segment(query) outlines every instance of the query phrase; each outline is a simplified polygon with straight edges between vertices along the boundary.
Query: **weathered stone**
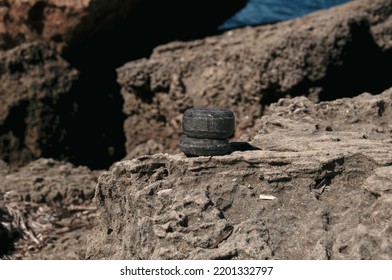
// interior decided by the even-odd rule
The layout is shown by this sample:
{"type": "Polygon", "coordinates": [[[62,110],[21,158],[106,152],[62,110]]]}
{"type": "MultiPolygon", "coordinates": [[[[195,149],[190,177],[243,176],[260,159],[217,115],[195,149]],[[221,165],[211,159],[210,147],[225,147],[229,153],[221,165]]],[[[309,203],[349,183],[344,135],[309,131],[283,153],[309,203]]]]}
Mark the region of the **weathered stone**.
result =
{"type": "Polygon", "coordinates": [[[122,87],[124,102],[123,110],[126,116],[124,127],[127,139],[126,146],[128,154],[138,145],[151,139],[163,145],[167,151],[178,150],[176,145],[181,133],[181,115],[189,107],[226,107],[234,111],[237,119],[237,138],[254,135],[255,123],[265,111],[265,105],[286,96],[308,95],[311,100],[329,100],[345,96],[353,96],[366,91],[378,93],[391,86],[389,72],[381,69],[389,69],[392,62],[391,26],[392,4],[391,0],[358,0],[339,7],[311,14],[302,18],[265,26],[228,31],[222,35],[189,42],[173,42],[156,48],[150,58],[130,62],[118,69],[118,81],[122,87]]]}
{"type": "Polygon", "coordinates": [[[95,215],[96,209],[91,203],[99,172],[92,171],[85,167],[76,167],[68,163],[59,162],[52,159],[45,159],[41,158],[19,169],[7,169],[0,165],[0,237],[0,259],[6,258],[19,259],[80,259],[84,258],[86,247],[86,234],[96,223],[95,215]]]}
{"type": "Polygon", "coordinates": [[[66,118],[71,118],[74,111],[72,98],[68,96],[78,78],[78,72],[59,56],[55,48],[51,45],[39,42],[22,45],[11,50],[0,53],[0,97],[1,101],[0,110],[0,158],[12,165],[20,165],[42,156],[49,156],[58,157],[66,153],[67,145],[65,140],[67,133],[66,118]]]}
{"type": "Polygon", "coordinates": [[[98,172],[94,172],[85,167],[74,167],[72,164],[59,162],[52,159],[41,158],[17,170],[9,171],[5,174],[0,173],[1,178],[0,185],[0,193],[7,193],[7,198],[13,201],[31,201],[37,203],[47,203],[66,202],[70,204],[80,204],[87,200],[91,200],[93,196],[98,175],[98,172]]]}
{"type": "Polygon", "coordinates": [[[271,115],[261,118],[260,131],[250,144],[262,150],[235,151],[226,156],[188,158],[181,154],[172,155],[162,154],[140,157],[130,161],[119,162],[109,172],[105,172],[100,176],[95,198],[99,211],[99,224],[89,236],[87,258],[92,259],[392,259],[391,243],[392,239],[390,220],[391,213],[392,148],[390,119],[392,115],[392,88],[379,95],[373,96],[366,94],[350,99],[344,99],[316,104],[303,97],[281,100],[271,107],[271,115]],[[260,199],[260,194],[276,197],[271,200],[260,199]],[[231,226],[233,230],[226,239],[219,238],[229,232],[231,226]]]}

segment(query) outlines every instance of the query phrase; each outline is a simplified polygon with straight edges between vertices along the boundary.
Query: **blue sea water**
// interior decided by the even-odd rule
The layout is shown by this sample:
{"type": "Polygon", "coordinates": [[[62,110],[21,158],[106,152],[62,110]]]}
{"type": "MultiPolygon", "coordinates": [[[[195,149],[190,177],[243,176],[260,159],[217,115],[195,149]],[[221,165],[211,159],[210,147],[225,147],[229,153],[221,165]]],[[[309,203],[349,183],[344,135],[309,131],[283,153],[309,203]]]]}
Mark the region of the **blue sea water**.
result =
{"type": "Polygon", "coordinates": [[[248,25],[258,25],[276,22],[302,16],[309,13],[317,10],[324,9],[350,1],[351,0],[249,0],[245,7],[234,15],[234,16],[223,23],[219,28],[221,30],[231,29],[248,25]]]}

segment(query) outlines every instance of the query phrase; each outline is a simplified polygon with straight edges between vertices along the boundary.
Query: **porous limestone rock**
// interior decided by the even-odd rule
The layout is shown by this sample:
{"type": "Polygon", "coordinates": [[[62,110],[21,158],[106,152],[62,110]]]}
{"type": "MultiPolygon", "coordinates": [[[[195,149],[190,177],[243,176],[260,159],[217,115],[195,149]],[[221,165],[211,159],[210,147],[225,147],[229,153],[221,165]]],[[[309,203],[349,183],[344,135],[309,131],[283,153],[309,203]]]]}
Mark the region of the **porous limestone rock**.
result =
{"type": "Polygon", "coordinates": [[[249,144],[232,142],[233,152],[228,156],[198,157],[187,158],[184,154],[156,154],[118,163],[109,171],[100,176],[94,199],[98,207],[99,215],[98,226],[93,230],[88,239],[87,258],[92,259],[392,259],[392,230],[390,219],[392,212],[392,128],[389,121],[392,115],[392,88],[383,93],[375,96],[365,93],[357,97],[316,104],[304,97],[282,99],[271,107],[271,115],[262,117],[259,132],[249,144]],[[238,149],[241,145],[249,148],[238,149]]]}
{"type": "Polygon", "coordinates": [[[79,76],[78,72],[62,59],[53,45],[41,42],[23,44],[13,49],[6,51],[0,51],[0,158],[12,165],[20,165],[40,157],[59,157],[67,153],[66,135],[70,120],[75,109],[73,103],[71,92],[79,76]]]}

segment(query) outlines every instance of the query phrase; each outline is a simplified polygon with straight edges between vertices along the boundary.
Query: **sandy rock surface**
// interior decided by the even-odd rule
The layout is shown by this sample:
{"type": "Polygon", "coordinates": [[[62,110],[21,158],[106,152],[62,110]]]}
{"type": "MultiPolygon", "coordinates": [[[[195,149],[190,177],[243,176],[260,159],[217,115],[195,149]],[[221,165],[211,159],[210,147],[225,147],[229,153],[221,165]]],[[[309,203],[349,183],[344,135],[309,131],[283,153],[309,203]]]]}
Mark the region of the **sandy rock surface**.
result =
{"type": "MultiPolygon", "coordinates": [[[[130,161],[119,162],[109,171],[100,176],[95,198],[99,213],[99,224],[89,236],[87,258],[93,259],[392,259],[391,243],[392,239],[392,229],[390,224],[392,179],[392,148],[390,118],[392,114],[392,88],[382,94],[374,96],[366,94],[353,98],[315,104],[304,97],[281,100],[271,108],[271,115],[261,118],[261,129],[249,144],[260,150],[234,151],[228,156],[186,158],[183,154],[172,155],[162,154],[140,157],[130,161]]],[[[234,148],[241,143],[232,143],[234,148]]]]}
{"type": "Polygon", "coordinates": [[[68,163],[64,163],[49,159],[42,158],[21,168],[14,170],[10,170],[4,172],[6,175],[2,177],[0,184],[0,191],[7,194],[8,198],[12,198],[13,200],[30,201],[38,203],[49,203],[57,201],[67,201],[70,203],[79,204],[87,200],[91,199],[94,193],[97,177],[100,171],[92,171],[85,167],[75,167],[68,163]]]}
{"type": "Polygon", "coordinates": [[[391,49],[392,24],[392,2],[383,0],[358,0],[332,9],[311,14],[302,18],[272,25],[228,31],[222,35],[189,42],[174,42],[156,48],[150,58],[130,62],[118,69],[118,81],[121,86],[124,103],[123,111],[126,116],[124,127],[127,153],[132,153],[135,148],[151,139],[163,145],[165,152],[178,150],[176,144],[181,132],[181,116],[186,108],[213,106],[231,108],[237,115],[237,138],[254,136],[257,121],[266,109],[265,105],[287,96],[305,95],[314,101],[329,100],[344,96],[353,96],[366,91],[378,93],[392,85],[381,65],[388,67],[392,62],[391,49]]]}
{"type": "Polygon", "coordinates": [[[0,162],[0,234],[1,238],[0,245],[0,258],[23,259],[83,259],[86,252],[86,234],[96,223],[96,207],[91,204],[99,172],[90,170],[84,167],[75,167],[68,163],[64,163],[49,159],[42,158],[19,169],[9,169],[5,164],[0,162]]]}

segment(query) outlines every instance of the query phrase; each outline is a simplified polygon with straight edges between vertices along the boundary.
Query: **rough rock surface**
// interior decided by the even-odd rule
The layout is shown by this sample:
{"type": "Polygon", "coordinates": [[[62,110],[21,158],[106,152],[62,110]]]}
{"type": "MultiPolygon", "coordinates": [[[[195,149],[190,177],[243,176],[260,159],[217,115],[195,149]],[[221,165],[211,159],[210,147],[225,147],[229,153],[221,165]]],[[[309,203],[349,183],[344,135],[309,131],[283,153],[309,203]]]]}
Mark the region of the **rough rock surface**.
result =
{"type": "Polygon", "coordinates": [[[15,165],[19,165],[40,157],[59,157],[67,152],[66,138],[67,130],[65,123],[70,122],[65,118],[71,118],[74,111],[72,99],[69,95],[78,78],[78,72],[59,56],[56,50],[52,45],[41,42],[27,43],[8,51],[0,52],[0,97],[1,101],[0,112],[0,158],[15,165]]]}
{"type": "Polygon", "coordinates": [[[51,40],[58,42],[75,43],[75,41],[80,40],[82,35],[85,37],[109,27],[126,16],[129,12],[140,0],[129,0],[125,1],[121,0],[112,1],[100,0],[29,0],[25,1],[19,0],[5,0],[0,2],[0,49],[8,49],[25,42],[30,42],[39,39],[51,40]]]}
{"type": "Polygon", "coordinates": [[[392,0],[358,0],[339,7],[311,14],[302,18],[272,25],[228,31],[222,35],[189,42],[174,42],[156,48],[150,58],[130,62],[118,69],[118,81],[122,87],[124,102],[123,112],[126,116],[124,127],[127,139],[126,146],[127,152],[131,153],[138,145],[144,144],[150,139],[163,145],[164,151],[175,151],[181,131],[181,116],[185,109],[192,107],[218,106],[230,108],[237,114],[237,137],[254,135],[255,123],[264,112],[264,105],[276,101],[281,97],[303,95],[313,100],[332,100],[339,96],[353,96],[364,92],[379,93],[391,86],[391,81],[388,72],[380,69],[389,69],[392,62],[392,0]]]}
{"type": "Polygon", "coordinates": [[[79,204],[87,200],[91,200],[93,196],[99,171],[93,172],[85,167],[75,167],[68,163],[64,163],[49,159],[41,158],[19,169],[8,171],[5,176],[0,172],[1,179],[0,188],[0,193],[7,193],[7,197],[14,200],[26,201],[30,201],[38,203],[52,203],[58,201],[66,201],[75,204],[79,204]]]}
{"type": "Polygon", "coordinates": [[[100,176],[94,199],[98,206],[98,225],[89,236],[87,258],[92,259],[392,259],[392,228],[391,224],[392,204],[392,148],[390,119],[392,115],[392,88],[379,95],[364,94],[351,99],[347,98],[329,102],[314,103],[305,97],[282,99],[271,107],[270,115],[262,117],[259,131],[250,144],[232,142],[233,152],[226,156],[188,158],[181,154],[159,154],[117,163],[109,172],[105,172],[100,176]]]}
{"type": "Polygon", "coordinates": [[[64,163],[49,159],[42,158],[19,169],[8,169],[6,165],[0,162],[0,234],[1,238],[0,258],[10,256],[15,259],[83,259],[86,252],[86,234],[96,223],[95,215],[96,209],[91,203],[99,173],[95,171],[91,171],[85,167],[75,167],[68,163],[64,163]]]}

